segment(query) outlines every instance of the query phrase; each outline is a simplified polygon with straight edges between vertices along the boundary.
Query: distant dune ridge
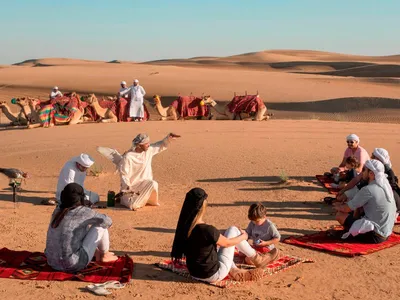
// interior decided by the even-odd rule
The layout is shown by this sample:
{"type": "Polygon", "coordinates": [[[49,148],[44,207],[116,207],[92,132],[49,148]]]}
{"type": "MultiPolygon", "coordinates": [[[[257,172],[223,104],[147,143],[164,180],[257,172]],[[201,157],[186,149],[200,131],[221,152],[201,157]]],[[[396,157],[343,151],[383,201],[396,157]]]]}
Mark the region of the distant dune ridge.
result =
{"type": "MultiPolygon", "coordinates": [[[[76,91],[82,94],[93,92],[99,95],[115,95],[119,89],[119,84],[123,79],[129,84],[137,77],[147,92],[146,98],[151,101],[152,94],[161,94],[164,107],[169,105],[177,96],[192,93],[196,95],[209,94],[217,101],[221,109],[231,100],[234,94],[254,94],[258,92],[276,118],[303,119],[317,119],[386,122],[400,122],[400,55],[378,56],[365,56],[306,50],[269,50],[222,57],[200,56],[187,59],[170,59],[142,62],[135,62],[118,60],[102,61],[61,58],[53,58],[31,59],[11,65],[0,66],[0,100],[8,100],[16,96],[47,96],[52,86],[57,85],[63,91],[76,91]]],[[[152,119],[157,119],[157,112],[149,106],[152,119]]]]}

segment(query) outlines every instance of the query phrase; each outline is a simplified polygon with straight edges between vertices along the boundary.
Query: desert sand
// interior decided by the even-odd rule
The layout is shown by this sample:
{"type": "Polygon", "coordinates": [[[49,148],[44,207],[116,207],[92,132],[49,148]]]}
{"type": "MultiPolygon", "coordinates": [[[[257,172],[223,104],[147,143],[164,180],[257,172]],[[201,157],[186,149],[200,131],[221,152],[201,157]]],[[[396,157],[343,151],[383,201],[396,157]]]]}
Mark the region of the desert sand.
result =
{"type": "MultiPolygon", "coordinates": [[[[46,96],[55,84],[63,91],[92,92],[102,95],[112,95],[118,91],[120,81],[138,78],[147,91],[147,100],[156,93],[162,96],[166,104],[179,94],[209,94],[224,105],[235,93],[259,93],[274,114],[273,119],[266,122],[220,121],[151,121],[143,123],[84,124],[27,130],[0,128],[0,166],[21,168],[32,176],[24,185],[18,204],[14,206],[7,179],[0,175],[0,229],[1,247],[18,250],[43,251],[48,223],[54,207],[40,205],[40,201],[54,196],[58,174],[65,161],[83,151],[91,154],[102,171],[99,177],[88,176],[85,187],[97,191],[104,202],[108,190],[118,191],[119,181],[112,164],[96,152],[96,146],[109,146],[122,152],[129,148],[133,137],[140,132],[147,132],[153,140],[161,139],[169,132],[181,134],[182,138],[173,142],[169,149],[153,160],[154,177],[160,184],[160,207],[147,207],[135,212],[123,209],[98,210],[112,217],[114,224],[110,231],[112,251],[131,255],[135,263],[132,283],[122,290],[114,291],[110,298],[177,299],[399,299],[400,250],[399,246],[361,257],[345,258],[284,244],[279,246],[283,253],[316,260],[311,264],[304,264],[266,278],[258,282],[228,289],[221,289],[192,281],[154,267],[154,263],[169,257],[176,223],[186,192],[199,185],[209,193],[209,206],[205,220],[222,230],[231,225],[244,227],[248,224],[247,209],[250,204],[259,201],[267,206],[270,218],[277,226],[283,236],[300,235],[326,229],[335,223],[332,209],[320,201],[328,194],[314,179],[315,174],[321,173],[340,162],[345,148],[345,136],[354,132],[360,136],[362,145],[370,153],[376,147],[383,147],[390,152],[395,172],[400,173],[399,140],[400,83],[400,56],[368,57],[310,51],[269,51],[222,58],[204,57],[185,60],[171,60],[141,63],[85,61],[74,59],[39,59],[0,68],[0,100],[10,101],[13,96],[46,96]],[[279,183],[281,176],[289,176],[286,184],[279,183]]],[[[80,290],[87,284],[82,282],[53,282],[0,279],[0,299],[93,299],[97,297],[80,290]]],[[[155,111],[151,109],[152,118],[156,119],[155,111]]],[[[1,124],[7,122],[2,114],[1,124]]]]}

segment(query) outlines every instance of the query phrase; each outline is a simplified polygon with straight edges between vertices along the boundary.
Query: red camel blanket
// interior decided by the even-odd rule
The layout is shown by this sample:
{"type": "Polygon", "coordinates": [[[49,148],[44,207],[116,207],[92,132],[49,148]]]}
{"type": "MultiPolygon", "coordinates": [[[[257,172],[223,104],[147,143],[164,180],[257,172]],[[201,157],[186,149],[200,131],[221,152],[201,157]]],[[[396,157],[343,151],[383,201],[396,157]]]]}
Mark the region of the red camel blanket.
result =
{"type": "MultiPolygon", "coordinates": [[[[117,106],[116,110],[118,114],[117,113],[118,121],[121,122],[130,122],[132,118],[129,117],[129,113],[130,99],[120,98],[117,101],[116,106],[117,106]]],[[[145,104],[143,104],[144,106],[144,119],[145,121],[149,120],[150,116],[149,112],[145,104]]]]}
{"type": "Polygon", "coordinates": [[[335,182],[334,181],[332,178],[322,175],[316,175],[316,179],[328,190],[330,194],[337,195],[340,190],[341,189],[331,187],[331,184],[335,182]]]}
{"type": "Polygon", "coordinates": [[[235,114],[244,113],[249,113],[247,114],[253,113],[258,111],[258,109],[264,107],[265,105],[262,100],[258,95],[247,95],[245,96],[235,96],[227,106],[230,112],[235,114]]]}
{"type": "MultiPolygon", "coordinates": [[[[286,255],[273,262],[265,267],[263,277],[277,273],[288,269],[301,263],[309,263],[314,261],[310,259],[304,259],[292,256],[286,255]]],[[[155,264],[160,268],[171,271],[179,275],[184,277],[193,279],[189,273],[187,269],[185,260],[181,260],[179,263],[175,263],[171,260],[165,260],[155,264]]],[[[244,283],[236,281],[232,279],[228,276],[224,280],[210,284],[222,288],[226,288],[236,286],[242,284],[244,283]]],[[[240,261],[240,258],[235,257],[235,262],[238,258],[240,261]]],[[[246,268],[244,265],[240,267],[246,268]]],[[[246,283],[250,282],[243,282],[246,283]]]]}
{"type": "MultiPolygon", "coordinates": [[[[282,241],[284,243],[307,248],[314,249],[338,255],[351,257],[361,255],[366,255],[400,244],[400,235],[395,233],[392,234],[385,242],[378,244],[363,244],[355,241],[347,240],[343,240],[335,236],[329,235],[327,231],[321,231],[313,234],[296,237],[289,237],[282,241]]],[[[342,230],[342,226],[336,226],[334,230],[342,230]]]]}
{"type": "Polygon", "coordinates": [[[177,112],[181,117],[181,118],[190,117],[205,117],[209,115],[209,109],[207,105],[202,105],[202,98],[191,96],[179,96],[178,99],[174,100],[171,105],[175,108],[177,112]]]}
{"type": "Polygon", "coordinates": [[[3,247],[0,251],[0,278],[35,280],[61,281],[70,280],[77,280],[95,283],[101,283],[109,281],[119,281],[123,283],[129,282],[132,277],[133,268],[134,264],[131,258],[127,256],[120,256],[117,261],[110,263],[103,263],[91,262],[85,269],[73,274],[57,271],[51,268],[47,263],[46,256],[40,252],[18,251],[9,250],[3,247]]]}

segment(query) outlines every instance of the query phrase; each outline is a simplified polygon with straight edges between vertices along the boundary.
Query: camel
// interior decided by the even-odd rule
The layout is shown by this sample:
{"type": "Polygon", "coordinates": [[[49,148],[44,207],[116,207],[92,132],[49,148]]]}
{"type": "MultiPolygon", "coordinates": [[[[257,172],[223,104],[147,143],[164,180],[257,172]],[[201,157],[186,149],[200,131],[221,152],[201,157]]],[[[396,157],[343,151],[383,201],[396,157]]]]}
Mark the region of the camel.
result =
{"type": "MultiPolygon", "coordinates": [[[[164,107],[162,106],[161,97],[157,95],[155,95],[154,97],[153,95],[154,105],[157,111],[161,117],[161,120],[174,120],[195,119],[211,119],[211,117],[195,117],[193,116],[182,118],[179,114],[176,109],[173,105],[169,105],[168,107],[164,107]]],[[[217,103],[213,100],[211,96],[207,95],[209,96],[202,96],[202,100],[199,105],[207,105],[210,107],[214,107],[217,103]]]]}
{"type": "MultiPolygon", "coordinates": [[[[55,125],[61,125],[65,124],[70,125],[74,125],[82,122],[83,109],[79,110],[77,109],[73,111],[72,117],[66,116],[58,111],[58,107],[55,105],[50,103],[51,100],[43,100],[28,97],[27,99],[24,98],[16,99],[17,104],[23,108],[23,110],[27,116],[29,129],[40,127],[49,128],[47,127],[52,127],[55,125]],[[40,108],[40,104],[47,103],[45,102],[49,102],[49,103],[40,108]],[[51,113],[55,111],[54,115],[51,113]],[[39,113],[42,117],[40,119],[39,113]]],[[[72,93],[71,98],[75,97],[79,100],[79,95],[72,93]]]]}
{"type": "Polygon", "coordinates": [[[100,122],[107,123],[114,123],[118,122],[118,118],[110,108],[105,108],[101,107],[95,95],[96,94],[91,94],[84,97],[84,101],[86,102],[95,109],[96,114],[100,116],[100,122]]]}
{"type": "Polygon", "coordinates": [[[256,95],[255,96],[256,100],[260,102],[257,108],[258,108],[257,112],[253,113],[240,112],[236,114],[232,112],[230,112],[229,105],[233,100],[228,104],[224,106],[223,111],[222,113],[216,105],[210,105],[210,110],[213,114],[214,116],[215,117],[211,119],[224,120],[234,120],[236,119],[236,115],[239,115],[239,119],[248,121],[252,120],[259,121],[267,120],[273,115],[267,113],[267,108],[260,98],[258,94],[256,95]]]}
{"type": "Polygon", "coordinates": [[[1,101],[0,104],[0,108],[3,113],[10,121],[10,126],[27,125],[27,121],[21,109],[19,113],[13,113],[8,105],[5,101],[1,101]]]}
{"type": "Polygon", "coordinates": [[[37,110],[35,105],[32,105],[32,100],[40,101],[33,98],[27,97],[28,98],[23,97],[21,98],[16,98],[14,102],[15,104],[21,108],[21,111],[25,117],[27,121],[28,128],[30,128],[39,127],[41,123],[39,115],[39,111],[37,110]]]}

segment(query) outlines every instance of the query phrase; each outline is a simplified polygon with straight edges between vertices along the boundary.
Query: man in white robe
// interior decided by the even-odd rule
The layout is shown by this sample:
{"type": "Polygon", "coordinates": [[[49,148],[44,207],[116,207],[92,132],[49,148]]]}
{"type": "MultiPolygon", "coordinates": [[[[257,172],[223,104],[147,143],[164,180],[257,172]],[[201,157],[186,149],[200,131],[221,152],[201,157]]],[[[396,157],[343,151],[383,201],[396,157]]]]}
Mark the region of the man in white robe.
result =
{"type": "Polygon", "coordinates": [[[171,140],[181,136],[171,133],[170,132],[163,140],[150,144],[150,139],[147,134],[140,134],[136,136],[132,143],[131,149],[123,155],[122,159],[118,166],[121,182],[121,191],[123,194],[121,198],[121,204],[133,210],[143,207],[147,204],[156,206],[160,205],[158,199],[158,183],[153,180],[152,165],[152,160],[153,156],[166,150],[171,140]]]}
{"type": "MultiPolygon", "coordinates": [[[[61,170],[58,181],[56,195],[57,205],[60,205],[60,201],[61,193],[67,184],[71,183],[76,183],[84,187],[84,183],[86,176],[86,170],[94,164],[94,160],[87,154],[83,153],[78,156],[74,157],[65,163],[65,164],[61,170]]],[[[99,202],[99,196],[97,193],[89,191],[85,189],[86,200],[91,203],[87,204],[93,204],[99,202]]]]}
{"type": "Polygon", "coordinates": [[[57,97],[61,97],[64,95],[59,90],[57,86],[54,86],[50,95],[50,99],[53,99],[57,97]]]}
{"type": "Polygon", "coordinates": [[[129,97],[129,93],[126,91],[130,88],[128,88],[126,82],[124,81],[122,81],[120,85],[121,85],[121,87],[119,91],[119,94],[118,95],[123,98],[128,99],[129,97]],[[120,95],[123,94],[123,96],[120,95]]]}
{"type": "Polygon", "coordinates": [[[126,94],[130,93],[130,101],[129,116],[135,120],[133,121],[139,121],[143,120],[144,116],[144,97],[146,93],[143,87],[139,85],[139,81],[135,78],[133,85],[126,90],[122,92],[119,93],[122,98],[126,94]]]}

